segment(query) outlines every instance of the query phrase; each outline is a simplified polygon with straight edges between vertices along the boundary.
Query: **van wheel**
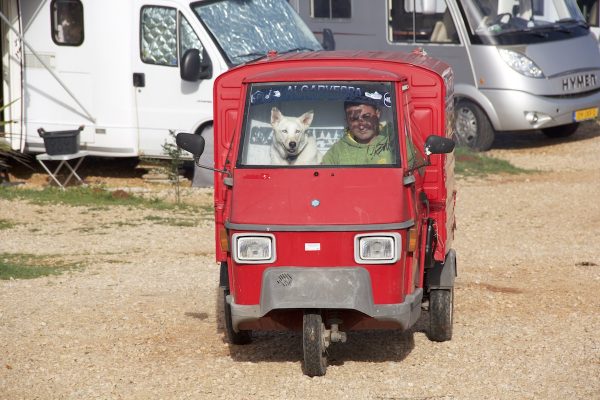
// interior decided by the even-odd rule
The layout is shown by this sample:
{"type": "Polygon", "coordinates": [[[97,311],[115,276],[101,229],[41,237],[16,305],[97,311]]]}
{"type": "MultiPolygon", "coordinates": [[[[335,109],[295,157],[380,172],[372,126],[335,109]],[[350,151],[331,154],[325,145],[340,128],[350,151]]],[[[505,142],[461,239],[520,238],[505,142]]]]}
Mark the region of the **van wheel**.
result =
{"type": "Polygon", "coordinates": [[[468,147],[475,151],[486,151],[490,149],[494,140],[495,133],[487,116],[481,108],[469,100],[459,100],[456,106],[455,113],[455,128],[459,145],[468,147]]]}
{"type": "Polygon", "coordinates": [[[320,312],[313,310],[305,310],[303,317],[303,343],[304,365],[304,373],[310,377],[317,376],[321,376],[325,375],[327,367],[327,359],[325,337],[325,327],[320,312]]]}
{"type": "Polygon", "coordinates": [[[222,287],[219,289],[223,291],[223,299],[224,303],[223,305],[225,326],[226,336],[229,343],[237,345],[243,345],[251,343],[251,330],[239,330],[237,333],[233,328],[231,313],[231,306],[227,302],[226,298],[230,293],[227,288],[222,287]]]}
{"type": "MultiPolygon", "coordinates": [[[[208,126],[200,132],[196,132],[196,134],[201,134],[205,140],[205,149],[200,158],[200,164],[212,167],[214,166],[214,135],[213,126],[208,126]]],[[[192,187],[214,187],[214,171],[199,167],[194,164],[194,171],[192,183],[192,187]]]]}
{"type": "Polygon", "coordinates": [[[578,128],[579,123],[575,122],[577,123],[573,123],[565,125],[546,128],[541,129],[542,133],[549,138],[562,138],[570,136],[574,134],[578,128]]]}
{"type": "Polygon", "coordinates": [[[429,296],[429,306],[430,326],[428,336],[430,340],[438,342],[449,341],[452,337],[453,315],[453,289],[431,289],[429,296]]]}

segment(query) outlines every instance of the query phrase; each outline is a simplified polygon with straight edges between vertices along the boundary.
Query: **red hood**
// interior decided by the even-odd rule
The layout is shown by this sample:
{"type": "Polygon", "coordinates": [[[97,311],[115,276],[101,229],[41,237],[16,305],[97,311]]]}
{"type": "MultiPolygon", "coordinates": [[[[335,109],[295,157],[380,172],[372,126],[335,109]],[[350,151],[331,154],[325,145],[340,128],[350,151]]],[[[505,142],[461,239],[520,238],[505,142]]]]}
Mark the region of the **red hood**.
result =
{"type": "Polygon", "coordinates": [[[365,224],[385,224],[403,222],[411,219],[411,213],[404,207],[407,189],[403,185],[403,170],[399,168],[310,168],[286,169],[235,169],[230,223],[237,224],[282,225],[342,225],[365,224]]]}

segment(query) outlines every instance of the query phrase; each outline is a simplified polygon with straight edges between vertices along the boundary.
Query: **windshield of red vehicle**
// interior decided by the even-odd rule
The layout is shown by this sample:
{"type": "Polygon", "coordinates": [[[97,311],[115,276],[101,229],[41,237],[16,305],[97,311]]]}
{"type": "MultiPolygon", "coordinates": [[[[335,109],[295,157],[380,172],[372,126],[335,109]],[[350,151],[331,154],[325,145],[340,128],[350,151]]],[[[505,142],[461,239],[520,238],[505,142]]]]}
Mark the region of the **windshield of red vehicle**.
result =
{"type": "Polygon", "coordinates": [[[399,165],[398,140],[394,102],[393,85],[388,82],[302,82],[298,83],[252,84],[248,93],[242,142],[237,166],[272,166],[295,167],[320,165],[329,166],[360,166],[387,167],[399,165]]]}

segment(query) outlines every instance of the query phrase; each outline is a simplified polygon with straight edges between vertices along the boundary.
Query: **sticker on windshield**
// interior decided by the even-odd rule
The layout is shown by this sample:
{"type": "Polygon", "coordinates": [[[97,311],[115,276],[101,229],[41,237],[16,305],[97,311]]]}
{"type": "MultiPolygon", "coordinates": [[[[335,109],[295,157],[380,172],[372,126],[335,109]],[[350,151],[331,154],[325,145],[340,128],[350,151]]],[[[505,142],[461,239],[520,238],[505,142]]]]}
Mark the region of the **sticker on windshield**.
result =
{"type": "Polygon", "coordinates": [[[257,105],[287,101],[302,101],[329,100],[354,101],[360,99],[368,99],[373,105],[382,105],[389,108],[392,107],[392,99],[390,93],[384,90],[384,85],[371,84],[359,85],[335,84],[327,84],[290,84],[261,89],[253,91],[250,96],[251,104],[257,105]]]}

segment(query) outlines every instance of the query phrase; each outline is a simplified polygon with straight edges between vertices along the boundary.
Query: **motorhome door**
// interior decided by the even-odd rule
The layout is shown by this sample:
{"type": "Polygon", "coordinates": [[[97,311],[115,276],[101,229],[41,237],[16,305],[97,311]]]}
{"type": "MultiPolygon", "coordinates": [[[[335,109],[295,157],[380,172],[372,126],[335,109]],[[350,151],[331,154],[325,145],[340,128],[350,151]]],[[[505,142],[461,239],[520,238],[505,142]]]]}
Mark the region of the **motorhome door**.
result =
{"type": "Polygon", "coordinates": [[[196,128],[199,122],[212,119],[212,88],[214,78],[191,81],[183,80],[180,75],[181,56],[189,49],[198,49],[202,58],[204,46],[199,36],[193,27],[193,16],[186,15],[186,11],[175,2],[155,1],[151,4],[140,3],[138,12],[134,12],[137,29],[133,30],[138,46],[133,46],[139,50],[133,54],[132,84],[134,89],[137,109],[138,143],[140,156],[166,157],[164,146],[167,141],[174,142],[170,132],[189,131],[196,128]]]}
{"type": "Polygon", "coordinates": [[[1,130],[5,135],[11,146],[15,150],[23,151],[25,146],[25,139],[23,133],[22,102],[23,94],[22,77],[23,59],[22,46],[17,33],[22,32],[21,26],[22,22],[17,0],[4,0],[0,2],[0,11],[5,18],[10,22],[10,28],[4,19],[0,25],[0,29],[2,40],[0,44],[0,48],[2,53],[2,91],[0,96],[2,103],[0,104],[3,114],[3,120],[1,130]]]}

